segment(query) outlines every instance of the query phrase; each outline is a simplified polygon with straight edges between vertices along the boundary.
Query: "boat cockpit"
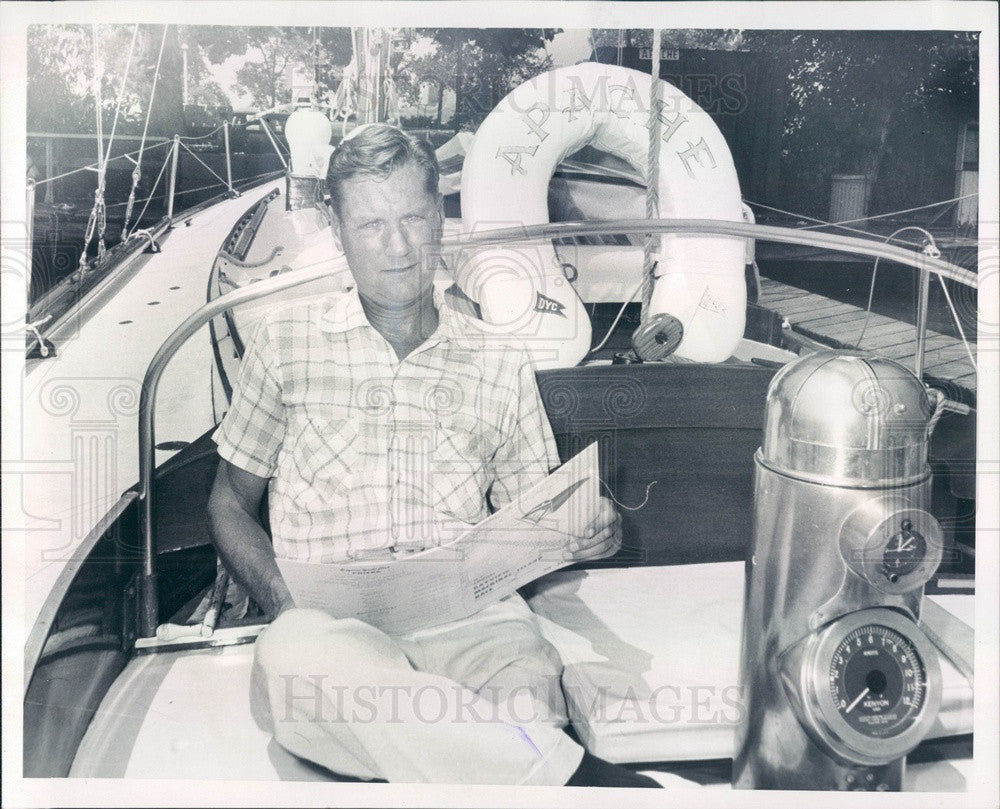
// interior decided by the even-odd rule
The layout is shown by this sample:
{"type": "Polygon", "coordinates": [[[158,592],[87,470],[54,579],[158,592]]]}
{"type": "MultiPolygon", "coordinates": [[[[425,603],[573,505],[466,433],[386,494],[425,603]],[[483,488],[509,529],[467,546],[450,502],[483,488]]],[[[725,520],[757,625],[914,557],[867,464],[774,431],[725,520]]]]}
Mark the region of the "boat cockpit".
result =
{"type": "MultiPolygon", "coordinates": [[[[867,416],[897,418],[905,390],[918,402],[923,457],[918,475],[870,478],[880,495],[920,484],[919,492],[875,509],[857,530],[840,490],[857,485],[812,473],[817,459],[775,449],[772,443],[806,428],[798,420],[768,429],[798,363],[822,358],[811,373],[859,352],[831,352],[783,324],[780,315],[754,303],[753,240],[770,239],[884,256],[930,272],[967,277],[947,262],[871,241],[757,226],[745,220],[737,194],[725,193],[726,215],[695,203],[691,189],[680,187],[709,163],[704,151],[687,155],[664,187],[662,218],[645,219],[643,178],[625,166],[595,179],[590,150],[633,137],[603,125],[583,133],[563,133],[557,162],[536,170],[544,215],[511,222],[518,191],[500,183],[480,192],[497,167],[484,158],[494,124],[509,132],[510,122],[491,118],[466,155],[460,195],[446,201],[464,220],[448,219],[440,255],[430,257],[444,299],[484,317],[512,294],[502,283],[492,303],[486,285],[447,271],[484,252],[539,253],[542,270],[527,308],[511,318],[522,330],[547,318],[545,300],[564,317],[558,323],[556,361],[539,363],[538,386],[563,462],[593,442],[598,445],[600,478],[622,515],[623,544],[614,557],[565,568],[527,586],[524,593],[565,665],[563,678],[575,734],[596,756],[658,773],[664,785],[727,787],[751,771],[750,786],[780,786],[772,764],[737,754],[748,716],[761,717],[740,667],[741,648],[773,624],[793,626],[775,593],[759,609],[751,567],[764,559],[762,530],[818,549],[802,560],[787,548],[768,575],[789,593],[828,589],[846,602],[803,632],[818,638],[802,655],[815,670],[847,653],[837,643],[874,623],[845,627],[834,619],[874,610],[896,635],[926,637],[924,687],[933,691],[902,724],[920,728],[911,745],[884,762],[869,748],[887,735],[844,719],[836,704],[801,708],[816,726],[848,727],[831,742],[813,727],[804,737],[831,748],[836,765],[804,763],[804,772],[842,780],[830,788],[964,789],[972,743],[972,553],[967,454],[975,416],[943,393],[933,397],[908,370],[863,357],[874,391],[867,416]],[[659,279],[653,290],[643,290],[650,233],[658,236],[663,263],[728,262],[725,285],[695,300],[709,319],[705,330],[672,307],[686,280],[659,279]],[[903,553],[919,535],[925,551],[896,572],[910,589],[883,584],[889,573],[856,566],[850,553],[903,553]],[[641,362],[643,351],[668,342],[664,318],[644,332],[651,314],[681,321],[692,342],[668,356],[641,362]],[[763,469],[788,473],[787,500],[769,501],[759,484],[763,469]],[[469,202],[493,227],[469,228],[469,202]],[[607,221],[608,199],[626,216],[607,221]],[[509,221],[489,209],[498,200],[509,221]]],[[[247,206],[222,240],[208,277],[208,302],[181,322],[151,360],[139,407],[139,480],[83,539],[46,601],[26,647],[24,746],[25,776],[343,781],[343,777],[296,758],[272,740],[251,687],[252,644],[267,618],[220,564],[209,534],[205,511],[218,460],[210,430],[175,448],[156,443],[157,392],[165,369],[188,340],[209,331],[213,356],[213,422],[225,411],[244,349],[264,311],[292,300],[344,291],[352,282],[345,260],[332,253],[328,217],[290,178],[247,206]],[[157,449],[177,452],[157,464],[157,449]]],[[[514,180],[525,151],[499,155],[514,180]]],[[[785,699],[782,684],[771,683],[766,700],[785,699]]],[[[831,411],[847,402],[830,383],[831,411]]],[[[724,150],[711,141],[717,166],[724,150]]]]}

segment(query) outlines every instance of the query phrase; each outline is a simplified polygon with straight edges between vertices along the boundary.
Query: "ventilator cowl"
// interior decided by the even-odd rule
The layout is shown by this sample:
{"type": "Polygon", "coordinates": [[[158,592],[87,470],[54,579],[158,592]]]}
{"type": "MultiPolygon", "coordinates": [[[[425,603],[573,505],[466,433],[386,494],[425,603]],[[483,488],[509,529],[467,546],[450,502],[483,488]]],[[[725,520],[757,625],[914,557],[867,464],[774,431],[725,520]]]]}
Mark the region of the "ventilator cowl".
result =
{"type": "Polygon", "coordinates": [[[761,462],[775,472],[827,485],[865,487],[908,484],[929,474],[927,459],[928,423],[933,409],[925,388],[910,370],[891,360],[861,352],[819,351],[788,364],[772,379],[767,398],[761,462]]]}

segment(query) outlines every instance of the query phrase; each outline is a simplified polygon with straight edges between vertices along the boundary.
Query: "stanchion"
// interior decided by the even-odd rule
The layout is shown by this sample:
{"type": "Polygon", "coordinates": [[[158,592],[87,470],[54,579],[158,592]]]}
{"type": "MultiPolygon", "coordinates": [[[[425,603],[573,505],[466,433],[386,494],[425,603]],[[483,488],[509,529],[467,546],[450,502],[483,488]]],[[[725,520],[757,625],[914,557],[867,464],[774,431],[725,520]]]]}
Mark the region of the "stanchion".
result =
{"type": "Polygon", "coordinates": [[[171,163],[171,170],[169,183],[168,206],[166,215],[168,220],[172,220],[173,216],[175,191],[176,185],[178,162],[179,156],[180,140],[179,135],[175,134],[173,140],[171,163]]]}
{"type": "Polygon", "coordinates": [[[914,368],[915,376],[919,379],[923,379],[924,356],[925,352],[929,301],[930,272],[928,267],[922,262],[918,271],[920,275],[920,281],[918,289],[916,326],[916,346],[914,368]]]}
{"type": "Polygon", "coordinates": [[[25,234],[26,234],[25,257],[26,287],[26,294],[30,302],[32,274],[33,242],[33,231],[36,190],[36,184],[34,179],[28,178],[26,185],[25,234]]]}
{"type": "Polygon", "coordinates": [[[232,181],[231,158],[229,130],[229,124],[227,120],[223,125],[225,155],[226,173],[228,193],[232,196],[236,195],[234,191],[232,181]]]}

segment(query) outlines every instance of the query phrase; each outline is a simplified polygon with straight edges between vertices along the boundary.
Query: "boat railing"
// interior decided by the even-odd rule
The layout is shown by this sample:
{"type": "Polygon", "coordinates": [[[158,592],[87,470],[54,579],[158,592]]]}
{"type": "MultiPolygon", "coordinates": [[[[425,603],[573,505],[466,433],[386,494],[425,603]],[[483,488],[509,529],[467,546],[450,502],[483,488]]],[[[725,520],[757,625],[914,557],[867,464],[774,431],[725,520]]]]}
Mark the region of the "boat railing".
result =
{"type": "MultiPolygon", "coordinates": [[[[929,251],[915,251],[878,241],[803,230],[730,221],[697,219],[657,220],[635,219],[631,220],[588,220],[499,229],[448,237],[441,244],[441,256],[448,256],[466,249],[497,245],[576,237],[644,233],[692,233],[721,235],[816,247],[889,260],[915,268],[920,274],[922,294],[918,304],[923,313],[918,312],[916,373],[922,376],[924,338],[929,280],[932,274],[978,289],[978,277],[976,273],[941,259],[929,251]]],[[[140,576],[139,636],[149,638],[155,636],[159,620],[153,502],[155,463],[155,401],[159,382],[168,363],[186,341],[208,322],[230,309],[321,278],[330,271],[324,264],[284,273],[227,293],[206,304],[183,321],[159,348],[147,368],[141,390],[139,408],[139,526],[142,557],[140,576]]]]}

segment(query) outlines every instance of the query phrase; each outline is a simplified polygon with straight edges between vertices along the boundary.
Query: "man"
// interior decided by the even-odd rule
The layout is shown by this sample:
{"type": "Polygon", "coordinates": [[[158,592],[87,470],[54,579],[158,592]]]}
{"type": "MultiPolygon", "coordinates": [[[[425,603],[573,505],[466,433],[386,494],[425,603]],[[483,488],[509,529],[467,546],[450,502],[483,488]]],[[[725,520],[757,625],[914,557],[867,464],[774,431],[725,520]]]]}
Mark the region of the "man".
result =
{"type": "MultiPolygon", "coordinates": [[[[444,212],[433,150],[392,126],[367,126],[343,143],[332,157],[328,177],[335,241],[346,257],[356,285],[345,294],[291,305],[266,316],[246,353],[230,410],[215,435],[221,459],[209,506],[213,536],[226,566],[274,620],[260,636],[255,652],[255,675],[268,695],[276,740],[293,753],[348,776],[403,781],[656,786],[653,782],[588,756],[564,733],[565,707],[558,683],[561,666],[557,653],[540,635],[532,612],[516,593],[466,619],[392,637],[366,624],[296,607],[274,556],[321,562],[382,558],[439,544],[510,500],[559,462],[527,356],[517,349],[468,339],[462,316],[442,305],[434,290],[430,257],[439,241],[444,212]],[[261,497],[268,486],[272,543],[257,517],[261,497]]],[[[620,545],[620,523],[606,499],[596,521],[566,547],[567,559],[607,556],[620,545]]]]}

